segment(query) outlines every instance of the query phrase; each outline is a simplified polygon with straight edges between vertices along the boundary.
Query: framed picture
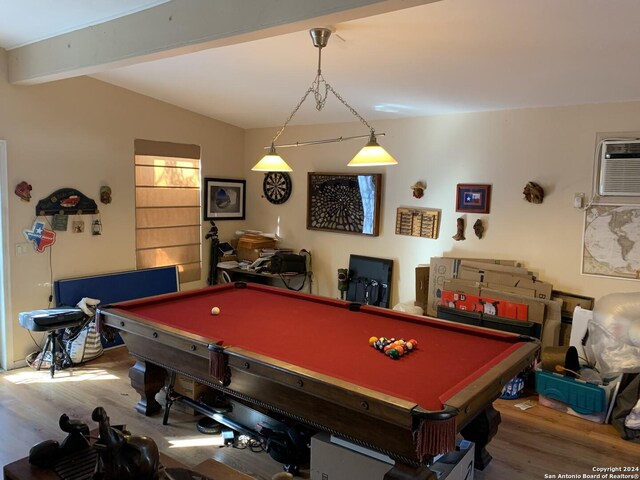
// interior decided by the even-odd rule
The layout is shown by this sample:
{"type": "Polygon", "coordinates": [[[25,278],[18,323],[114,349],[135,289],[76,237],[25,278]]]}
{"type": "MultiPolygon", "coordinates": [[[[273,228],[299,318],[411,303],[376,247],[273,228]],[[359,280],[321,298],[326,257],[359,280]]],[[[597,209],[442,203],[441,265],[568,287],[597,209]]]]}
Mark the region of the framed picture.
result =
{"type": "Polygon", "coordinates": [[[381,190],[382,174],[338,174],[309,172],[308,180],[307,229],[374,236],[378,236],[379,232],[381,190]]]}
{"type": "Polygon", "coordinates": [[[241,220],[245,219],[246,184],[246,180],[241,180],[214,178],[205,178],[204,199],[204,220],[241,220]]]}
{"type": "Polygon", "coordinates": [[[479,184],[457,184],[456,211],[458,212],[475,213],[483,213],[488,214],[490,210],[491,185],[479,184]]]}

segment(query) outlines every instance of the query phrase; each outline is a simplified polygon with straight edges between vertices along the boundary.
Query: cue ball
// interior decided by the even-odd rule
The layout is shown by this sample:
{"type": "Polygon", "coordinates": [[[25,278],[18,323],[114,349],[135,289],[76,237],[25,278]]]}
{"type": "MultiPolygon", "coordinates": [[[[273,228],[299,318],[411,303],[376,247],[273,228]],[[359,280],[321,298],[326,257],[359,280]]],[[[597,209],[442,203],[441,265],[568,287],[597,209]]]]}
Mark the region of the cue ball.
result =
{"type": "Polygon", "coordinates": [[[218,307],[213,307],[211,310],[211,314],[214,315],[218,315],[220,312],[220,308],[218,307]]]}

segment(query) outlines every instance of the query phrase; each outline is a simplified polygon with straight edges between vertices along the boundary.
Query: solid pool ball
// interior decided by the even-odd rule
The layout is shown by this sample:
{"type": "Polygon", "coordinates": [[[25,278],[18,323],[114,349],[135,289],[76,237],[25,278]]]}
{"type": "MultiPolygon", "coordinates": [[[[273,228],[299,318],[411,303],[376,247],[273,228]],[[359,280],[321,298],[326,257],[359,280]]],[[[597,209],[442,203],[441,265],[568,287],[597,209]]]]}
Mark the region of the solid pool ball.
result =
{"type": "Polygon", "coordinates": [[[218,315],[220,312],[220,308],[218,307],[213,307],[211,310],[211,314],[214,315],[218,315]]]}

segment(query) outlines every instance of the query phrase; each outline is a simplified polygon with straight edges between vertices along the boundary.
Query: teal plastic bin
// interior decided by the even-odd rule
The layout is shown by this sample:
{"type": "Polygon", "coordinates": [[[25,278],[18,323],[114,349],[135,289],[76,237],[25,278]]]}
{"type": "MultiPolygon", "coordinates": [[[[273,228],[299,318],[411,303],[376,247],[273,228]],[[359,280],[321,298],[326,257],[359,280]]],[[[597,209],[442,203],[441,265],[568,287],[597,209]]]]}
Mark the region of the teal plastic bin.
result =
{"type": "Polygon", "coordinates": [[[583,415],[589,415],[596,414],[606,411],[608,402],[606,392],[603,387],[551,372],[546,371],[536,370],[536,391],[541,395],[564,403],[570,407],[576,412],[583,415]]]}

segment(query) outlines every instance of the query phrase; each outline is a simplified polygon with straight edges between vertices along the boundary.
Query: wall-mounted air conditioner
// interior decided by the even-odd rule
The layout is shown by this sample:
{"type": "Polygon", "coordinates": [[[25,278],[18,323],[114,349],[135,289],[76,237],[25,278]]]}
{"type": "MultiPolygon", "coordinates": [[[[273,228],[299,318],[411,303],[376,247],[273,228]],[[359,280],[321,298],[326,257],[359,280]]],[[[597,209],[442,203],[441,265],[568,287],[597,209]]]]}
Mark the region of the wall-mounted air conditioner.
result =
{"type": "Polygon", "coordinates": [[[606,140],[602,142],[600,159],[598,172],[597,193],[600,196],[640,197],[640,140],[606,140]]]}

